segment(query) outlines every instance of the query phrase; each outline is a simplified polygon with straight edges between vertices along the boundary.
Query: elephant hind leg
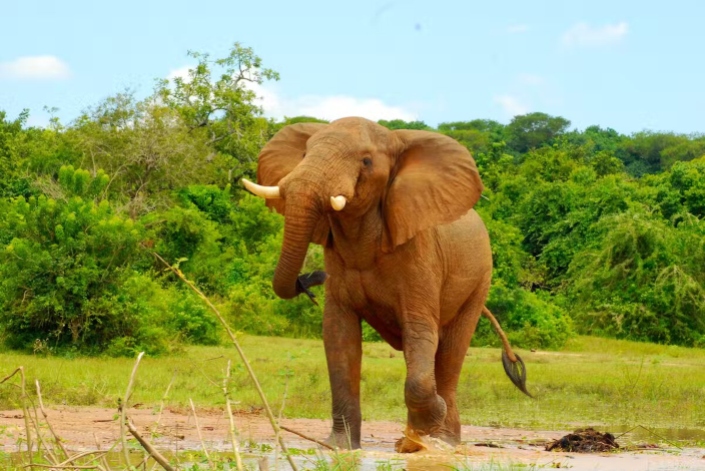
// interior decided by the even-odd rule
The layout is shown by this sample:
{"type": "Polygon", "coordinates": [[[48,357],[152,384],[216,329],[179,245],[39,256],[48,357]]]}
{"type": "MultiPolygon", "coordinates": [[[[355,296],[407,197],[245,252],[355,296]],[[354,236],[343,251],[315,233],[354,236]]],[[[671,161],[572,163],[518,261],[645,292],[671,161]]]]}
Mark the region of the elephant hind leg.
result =
{"type": "Polygon", "coordinates": [[[438,348],[435,359],[435,371],[438,393],[445,401],[447,408],[447,412],[443,426],[431,435],[453,445],[459,445],[461,438],[461,427],[456,397],[457,386],[465,356],[483,309],[487,293],[489,287],[484,287],[477,290],[461,309],[456,317],[442,329],[438,348]]]}

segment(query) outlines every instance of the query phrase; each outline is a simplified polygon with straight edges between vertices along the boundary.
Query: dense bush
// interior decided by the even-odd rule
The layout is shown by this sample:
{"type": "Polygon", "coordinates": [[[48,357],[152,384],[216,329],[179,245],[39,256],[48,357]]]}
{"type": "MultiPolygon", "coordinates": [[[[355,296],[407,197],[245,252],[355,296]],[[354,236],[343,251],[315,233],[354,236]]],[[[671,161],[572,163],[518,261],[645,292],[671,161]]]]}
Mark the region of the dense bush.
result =
{"type": "Polygon", "coordinates": [[[634,210],[602,219],[598,227],[603,241],[577,254],[571,266],[571,277],[576,282],[567,290],[571,296],[576,320],[584,332],[639,340],[690,345],[705,346],[705,224],[694,217],[682,222],[677,228],[647,212],[634,210]]]}
{"type": "Polygon", "coordinates": [[[18,197],[0,202],[0,231],[3,247],[0,253],[0,320],[7,345],[17,348],[28,348],[39,341],[56,350],[67,349],[95,352],[105,349],[112,354],[131,354],[140,349],[153,353],[162,353],[170,350],[181,341],[213,344],[217,339],[214,321],[197,300],[173,287],[165,288],[148,273],[139,274],[133,270],[145,255],[140,244],[143,234],[141,225],[115,212],[107,200],[98,198],[110,178],[101,172],[93,179],[86,170],[61,167],[56,192],[63,195],[59,200],[44,196],[18,197]]]}
{"type": "Polygon", "coordinates": [[[9,340],[14,346],[27,345],[43,334],[55,345],[84,345],[90,348],[107,343],[117,334],[130,329],[130,318],[125,316],[124,306],[114,302],[120,295],[121,287],[130,276],[129,266],[139,255],[140,228],[130,219],[115,213],[108,201],[92,199],[106,186],[108,178],[103,173],[91,179],[87,171],[64,166],[59,174],[58,190],[65,195],[59,200],[44,196],[18,197],[0,203],[0,232],[4,246],[0,256],[0,319],[9,340]]]}
{"type": "MultiPolygon", "coordinates": [[[[38,342],[57,351],[103,352],[128,356],[141,349],[154,354],[172,351],[185,343],[216,343],[219,337],[215,322],[198,300],[149,253],[153,250],[176,265],[220,306],[237,329],[256,334],[319,337],[321,330],[321,309],[304,296],[287,302],[275,297],[271,284],[281,245],[282,218],[235,184],[244,176],[255,179],[256,157],[263,144],[284,125],[299,122],[324,122],[314,117],[290,117],[278,122],[263,118],[253,90],[243,84],[278,78],[251,50],[236,43],[227,57],[212,61],[206,54],[192,53],[197,65],[183,78],[158,82],[153,94],[141,101],[128,91],[105,99],[67,125],[53,119],[47,128],[27,127],[27,111],[11,120],[0,110],[0,335],[10,347],[30,348],[38,342]]],[[[629,136],[599,125],[572,131],[566,118],[531,112],[506,124],[480,119],[442,123],[436,128],[473,152],[486,188],[477,208],[490,231],[495,269],[488,304],[517,347],[558,348],[576,332],[683,345],[705,345],[705,136],[643,131],[629,136]]],[[[481,321],[474,344],[499,344],[488,322],[481,321]]],[[[422,121],[379,121],[390,129],[433,129],[422,121]]],[[[321,247],[311,246],[304,271],[323,268],[321,247]]],[[[379,340],[379,336],[365,323],[365,340],[379,340]]],[[[325,301],[322,287],[317,289],[319,305],[325,301]]]]}

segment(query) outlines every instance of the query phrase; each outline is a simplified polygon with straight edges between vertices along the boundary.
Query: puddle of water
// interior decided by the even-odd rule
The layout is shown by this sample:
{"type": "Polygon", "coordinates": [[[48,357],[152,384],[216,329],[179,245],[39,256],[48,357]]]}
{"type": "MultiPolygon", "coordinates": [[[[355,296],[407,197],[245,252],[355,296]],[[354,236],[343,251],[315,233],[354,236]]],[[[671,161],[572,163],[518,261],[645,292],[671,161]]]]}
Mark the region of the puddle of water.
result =
{"type": "MultiPolygon", "coordinates": [[[[303,452],[293,456],[294,460],[300,468],[305,470],[320,469],[331,469],[365,471],[398,471],[402,470],[415,471],[427,470],[432,471],[448,471],[458,464],[458,460],[451,456],[445,457],[415,457],[411,456],[407,459],[401,459],[390,456],[376,456],[366,453],[333,455],[327,454],[316,454],[303,452]],[[324,465],[324,461],[329,465],[324,465]]],[[[178,453],[179,469],[189,469],[196,465],[201,469],[209,469],[204,457],[201,453],[184,451],[178,453]]],[[[26,463],[26,454],[20,452],[0,453],[0,468],[5,469],[22,469],[26,463]]],[[[241,455],[243,463],[246,469],[258,469],[258,461],[263,457],[267,458],[270,469],[275,469],[275,456],[273,452],[259,454],[245,453],[241,455]]],[[[221,463],[223,470],[236,470],[235,459],[233,453],[215,452],[211,456],[216,463],[221,463]]],[[[110,469],[119,470],[124,470],[124,455],[120,452],[110,452],[104,456],[110,469]]],[[[137,466],[142,464],[144,456],[143,452],[131,451],[129,455],[131,466],[137,466]]],[[[289,469],[287,459],[279,455],[279,469],[289,469]]],[[[162,452],[163,456],[174,464],[175,452],[162,452]]],[[[83,458],[79,461],[86,464],[101,463],[101,459],[91,460],[83,458]]],[[[146,463],[146,469],[151,469],[155,463],[151,457],[146,463]]],[[[44,458],[36,454],[34,463],[44,463],[44,458]]]]}
{"type": "MultiPolygon", "coordinates": [[[[301,450],[293,458],[301,470],[318,470],[325,469],[367,471],[415,471],[486,470],[519,470],[564,467],[570,468],[574,471],[592,471],[596,469],[603,471],[663,471],[704,469],[703,449],[688,449],[674,455],[669,453],[584,454],[573,453],[523,456],[515,455],[480,456],[471,454],[467,456],[447,454],[411,455],[401,458],[393,453],[371,452],[358,452],[335,454],[301,450]]],[[[188,469],[197,464],[199,470],[208,468],[201,453],[193,451],[182,451],[178,453],[180,469],[188,469]]],[[[243,453],[243,462],[247,469],[258,469],[258,460],[262,457],[267,457],[269,469],[275,469],[274,452],[243,453]]],[[[26,458],[23,453],[0,454],[0,467],[20,470],[26,458]]],[[[222,470],[236,470],[233,453],[213,451],[212,458],[221,464],[222,470]]],[[[106,456],[109,466],[115,470],[124,470],[122,453],[113,452],[106,456]]],[[[142,462],[143,452],[131,451],[130,456],[132,466],[142,462]]],[[[285,459],[280,456],[280,469],[289,469],[285,459]]],[[[174,457],[174,452],[164,452],[165,457],[171,461],[174,457]]],[[[151,469],[153,461],[147,462],[147,469],[151,469]]]]}
{"type": "Polygon", "coordinates": [[[634,441],[653,442],[657,442],[665,440],[677,442],[705,442],[705,429],[673,428],[654,428],[638,426],[637,427],[631,426],[620,425],[618,426],[604,426],[594,427],[594,429],[608,431],[616,436],[624,434],[624,438],[630,439],[634,441]]]}

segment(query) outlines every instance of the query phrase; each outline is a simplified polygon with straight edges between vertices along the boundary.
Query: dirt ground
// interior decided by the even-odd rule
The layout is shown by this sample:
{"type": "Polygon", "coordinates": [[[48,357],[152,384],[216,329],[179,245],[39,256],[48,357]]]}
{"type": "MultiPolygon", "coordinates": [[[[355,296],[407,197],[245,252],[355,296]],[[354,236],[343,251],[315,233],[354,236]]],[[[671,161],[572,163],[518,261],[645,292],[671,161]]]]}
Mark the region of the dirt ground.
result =
{"type": "MultiPolygon", "coordinates": [[[[391,422],[375,421],[363,423],[362,456],[362,468],[375,470],[376,462],[389,461],[396,464],[395,469],[419,470],[424,469],[448,469],[447,465],[464,463],[469,467],[475,467],[484,463],[523,464],[546,468],[562,468],[569,467],[573,470],[683,470],[698,469],[705,470],[705,449],[668,447],[616,453],[589,454],[544,452],[546,442],[562,437],[569,430],[533,431],[519,429],[463,426],[463,445],[455,449],[441,448],[411,455],[400,455],[393,452],[395,442],[401,435],[403,424],[391,422]]],[[[48,410],[49,421],[68,448],[77,451],[96,450],[96,439],[102,449],[109,448],[119,437],[119,427],[115,409],[80,407],[60,407],[48,410]]],[[[153,443],[164,451],[179,451],[201,449],[193,417],[188,410],[167,409],[162,414],[153,443]]],[[[228,420],[224,413],[218,410],[198,410],[199,424],[208,449],[229,451],[228,420]]],[[[243,449],[253,442],[273,444],[273,436],[268,419],[259,412],[239,412],[236,417],[236,425],[239,431],[243,449]]],[[[21,411],[0,411],[0,446],[4,452],[17,451],[17,439],[24,435],[24,421],[21,411]]],[[[329,432],[329,421],[310,419],[282,419],[281,424],[323,441],[329,432]]],[[[127,414],[146,437],[154,428],[157,416],[152,409],[130,409],[127,414]]],[[[319,448],[316,444],[284,431],[287,447],[302,449],[319,448]]],[[[622,443],[629,443],[629,437],[623,437],[622,443]]]]}

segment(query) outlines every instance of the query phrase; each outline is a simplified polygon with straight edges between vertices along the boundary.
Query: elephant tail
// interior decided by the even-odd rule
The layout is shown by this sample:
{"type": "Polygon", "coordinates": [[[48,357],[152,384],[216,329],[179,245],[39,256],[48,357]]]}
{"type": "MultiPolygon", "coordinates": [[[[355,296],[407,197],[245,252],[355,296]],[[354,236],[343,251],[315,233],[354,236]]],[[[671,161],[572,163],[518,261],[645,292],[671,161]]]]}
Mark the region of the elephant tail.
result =
{"type": "Polygon", "coordinates": [[[502,361],[505,372],[514,385],[521,391],[528,396],[533,398],[526,388],[526,367],[519,355],[514,353],[506,335],[496,319],[486,306],[484,306],[482,313],[488,318],[503,344],[502,361]]]}

